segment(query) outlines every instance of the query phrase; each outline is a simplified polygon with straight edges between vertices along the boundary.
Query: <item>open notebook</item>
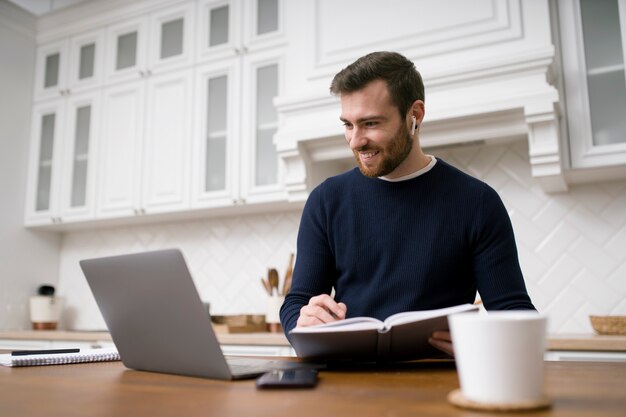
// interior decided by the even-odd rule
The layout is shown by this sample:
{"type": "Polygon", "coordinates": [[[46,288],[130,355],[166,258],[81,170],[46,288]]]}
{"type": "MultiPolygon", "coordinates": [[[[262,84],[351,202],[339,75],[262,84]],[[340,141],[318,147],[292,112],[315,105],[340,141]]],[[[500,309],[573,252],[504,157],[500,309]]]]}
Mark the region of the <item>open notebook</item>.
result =
{"type": "Polygon", "coordinates": [[[92,349],[82,349],[78,352],[69,353],[39,354],[19,356],[13,356],[10,354],[0,354],[0,365],[14,367],[44,365],[54,365],[89,362],[115,361],[120,360],[120,358],[116,348],[96,348],[92,349]]]}

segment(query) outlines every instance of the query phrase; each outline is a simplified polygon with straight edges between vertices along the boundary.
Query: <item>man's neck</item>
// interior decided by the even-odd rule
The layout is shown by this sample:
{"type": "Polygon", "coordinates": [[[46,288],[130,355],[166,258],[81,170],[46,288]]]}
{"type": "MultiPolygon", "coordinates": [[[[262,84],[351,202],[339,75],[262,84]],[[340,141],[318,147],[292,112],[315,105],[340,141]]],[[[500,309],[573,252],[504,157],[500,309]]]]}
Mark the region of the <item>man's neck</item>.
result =
{"type": "Polygon", "coordinates": [[[431,161],[431,158],[424,154],[421,148],[416,144],[411,151],[405,160],[393,171],[387,175],[385,175],[385,178],[394,180],[392,179],[403,177],[409,175],[422,169],[428,165],[431,161]]]}

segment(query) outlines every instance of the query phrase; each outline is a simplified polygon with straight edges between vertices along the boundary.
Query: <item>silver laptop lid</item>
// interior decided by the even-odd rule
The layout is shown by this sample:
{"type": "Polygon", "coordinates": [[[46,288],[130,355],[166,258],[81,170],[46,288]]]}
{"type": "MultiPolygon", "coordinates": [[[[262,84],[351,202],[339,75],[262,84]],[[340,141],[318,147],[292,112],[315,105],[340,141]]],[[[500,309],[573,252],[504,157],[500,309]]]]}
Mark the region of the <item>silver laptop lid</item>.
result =
{"type": "Polygon", "coordinates": [[[181,252],[177,248],[142,253],[84,260],[80,264],[122,360],[125,366],[132,369],[222,379],[231,379],[232,375],[212,328],[209,315],[203,305],[181,252]]]}

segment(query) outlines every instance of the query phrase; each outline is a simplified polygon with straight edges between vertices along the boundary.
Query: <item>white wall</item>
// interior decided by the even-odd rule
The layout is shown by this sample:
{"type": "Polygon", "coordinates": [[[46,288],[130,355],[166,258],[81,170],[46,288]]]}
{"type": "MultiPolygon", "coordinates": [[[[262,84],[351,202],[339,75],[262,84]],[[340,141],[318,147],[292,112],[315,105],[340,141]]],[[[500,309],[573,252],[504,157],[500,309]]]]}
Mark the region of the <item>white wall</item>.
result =
{"type": "Polygon", "coordinates": [[[27,230],[23,226],[27,157],[29,142],[32,89],[35,57],[34,19],[4,0],[0,0],[0,93],[2,97],[0,101],[0,228],[0,329],[29,328],[29,319],[27,306],[29,296],[35,294],[38,286],[43,283],[57,284],[61,236],[27,230]]]}
{"type": "MultiPolygon", "coordinates": [[[[626,314],[626,181],[574,186],[565,194],[548,195],[541,190],[531,174],[526,139],[504,144],[463,146],[432,152],[438,156],[492,185],[501,195],[513,222],[523,271],[531,297],[537,308],[550,316],[550,331],[556,333],[591,333],[588,314],[626,314]]],[[[111,254],[171,247],[180,247],[186,257],[202,298],[210,303],[213,314],[264,313],[265,297],[259,279],[268,266],[276,266],[282,275],[286,266],[288,253],[294,249],[300,212],[279,213],[146,226],[141,226],[70,233],[65,236],[62,250],[60,291],[66,296],[68,307],[63,325],[71,328],[86,329],[103,329],[104,325],[78,265],[80,259],[111,254]]]]}

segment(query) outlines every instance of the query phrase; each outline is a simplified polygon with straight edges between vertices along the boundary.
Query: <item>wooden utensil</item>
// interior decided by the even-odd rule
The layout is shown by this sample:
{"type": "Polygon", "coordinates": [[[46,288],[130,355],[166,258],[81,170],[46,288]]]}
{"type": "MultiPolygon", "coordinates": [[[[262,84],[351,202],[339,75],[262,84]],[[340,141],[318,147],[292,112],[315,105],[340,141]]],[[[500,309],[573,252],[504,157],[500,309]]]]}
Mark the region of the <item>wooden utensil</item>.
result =
{"type": "Polygon", "coordinates": [[[279,276],[278,271],[274,268],[270,268],[268,271],[268,277],[269,285],[271,289],[271,295],[278,295],[279,281],[279,276]]]}
{"type": "Polygon", "coordinates": [[[289,292],[291,285],[293,270],[294,253],[290,253],[289,262],[286,270],[284,279],[283,283],[282,294],[284,296],[289,292]]]}

